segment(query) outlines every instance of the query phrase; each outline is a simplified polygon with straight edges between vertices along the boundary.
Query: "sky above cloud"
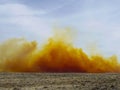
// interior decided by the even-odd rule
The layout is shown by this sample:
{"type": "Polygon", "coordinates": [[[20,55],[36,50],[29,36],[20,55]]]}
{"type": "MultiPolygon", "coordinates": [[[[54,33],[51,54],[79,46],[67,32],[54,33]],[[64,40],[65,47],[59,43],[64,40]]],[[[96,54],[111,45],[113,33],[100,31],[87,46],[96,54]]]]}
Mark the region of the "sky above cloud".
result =
{"type": "Polygon", "coordinates": [[[7,39],[16,37],[23,37],[28,39],[29,40],[36,40],[40,42],[44,41],[44,39],[46,39],[52,35],[52,29],[54,25],[54,24],[60,26],[69,26],[73,28],[77,31],[78,35],[75,41],[75,45],[79,47],[81,47],[85,50],[87,50],[86,46],[87,47],[92,44],[94,45],[94,44],[103,52],[109,55],[116,54],[120,57],[120,50],[119,52],[120,46],[120,42],[119,44],[120,38],[120,34],[119,36],[120,30],[120,4],[120,0],[0,0],[0,40],[1,42],[7,39]]]}

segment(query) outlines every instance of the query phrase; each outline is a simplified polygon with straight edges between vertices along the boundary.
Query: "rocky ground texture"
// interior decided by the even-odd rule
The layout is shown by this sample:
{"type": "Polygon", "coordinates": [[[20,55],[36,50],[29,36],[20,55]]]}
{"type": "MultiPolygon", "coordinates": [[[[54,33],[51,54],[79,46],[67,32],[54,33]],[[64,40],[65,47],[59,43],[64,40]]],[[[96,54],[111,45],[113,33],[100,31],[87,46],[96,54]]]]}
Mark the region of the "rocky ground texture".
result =
{"type": "Polygon", "coordinates": [[[98,73],[94,74],[88,73],[90,74],[84,73],[7,73],[3,72],[5,73],[0,73],[0,90],[120,90],[120,74],[105,73],[103,74],[98,73]]]}

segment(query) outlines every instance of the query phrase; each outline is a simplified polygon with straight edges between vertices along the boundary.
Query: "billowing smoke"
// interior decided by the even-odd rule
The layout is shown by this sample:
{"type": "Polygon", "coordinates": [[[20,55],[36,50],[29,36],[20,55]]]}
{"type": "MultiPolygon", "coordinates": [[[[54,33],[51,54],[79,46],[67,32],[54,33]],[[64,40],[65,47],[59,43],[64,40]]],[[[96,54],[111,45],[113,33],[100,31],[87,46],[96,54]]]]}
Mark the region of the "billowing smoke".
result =
{"type": "Polygon", "coordinates": [[[69,42],[71,39],[65,35],[66,31],[64,34],[62,32],[61,34],[57,33],[52,37],[48,39],[47,43],[41,46],[38,45],[36,41],[34,41],[30,42],[24,39],[11,39],[0,44],[0,71],[9,72],[84,72],[89,73],[87,72],[96,73],[101,72],[99,73],[108,72],[120,72],[120,64],[119,64],[116,56],[112,56],[108,58],[106,58],[101,55],[96,55],[88,56],[81,48],[77,48],[73,46],[71,42],[69,42]]]}

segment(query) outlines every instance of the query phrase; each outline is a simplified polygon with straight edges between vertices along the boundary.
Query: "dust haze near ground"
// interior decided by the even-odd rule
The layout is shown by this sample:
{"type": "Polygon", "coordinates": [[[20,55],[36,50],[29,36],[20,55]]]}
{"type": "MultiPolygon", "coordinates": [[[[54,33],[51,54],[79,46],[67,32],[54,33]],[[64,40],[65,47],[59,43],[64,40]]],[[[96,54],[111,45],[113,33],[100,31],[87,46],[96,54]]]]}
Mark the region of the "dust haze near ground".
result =
{"type": "Polygon", "coordinates": [[[100,73],[96,74],[86,73],[7,73],[3,72],[5,73],[0,73],[0,90],[120,90],[120,74],[111,73],[107,73],[101,74],[100,73]]]}
{"type": "Polygon", "coordinates": [[[91,55],[87,55],[82,48],[78,48],[74,46],[72,42],[73,40],[74,34],[73,34],[71,29],[67,28],[66,28],[61,31],[62,30],[56,30],[55,34],[46,41],[45,42],[44,44],[39,46],[37,42],[38,41],[27,41],[26,39],[14,38],[4,42],[0,44],[0,71],[11,72],[78,72],[95,73],[115,72],[114,73],[120,72],[120,65],[119,63],[116,55],[111,56],[107,57],[103,57],[105,56],[100,54],[91,55]]]}

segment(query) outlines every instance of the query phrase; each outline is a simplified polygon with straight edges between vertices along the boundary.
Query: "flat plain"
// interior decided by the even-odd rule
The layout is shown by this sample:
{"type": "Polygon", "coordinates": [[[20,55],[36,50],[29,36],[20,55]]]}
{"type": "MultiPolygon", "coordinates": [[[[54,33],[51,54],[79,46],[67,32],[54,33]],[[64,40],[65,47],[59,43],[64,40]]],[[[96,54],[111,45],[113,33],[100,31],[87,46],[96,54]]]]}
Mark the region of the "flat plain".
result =
{"type": "Polygon", "coordinates": [[[118,73],[15,73],[1,72],[0,75],[0,90],[120,90],[120,74],[118,73]]]}

